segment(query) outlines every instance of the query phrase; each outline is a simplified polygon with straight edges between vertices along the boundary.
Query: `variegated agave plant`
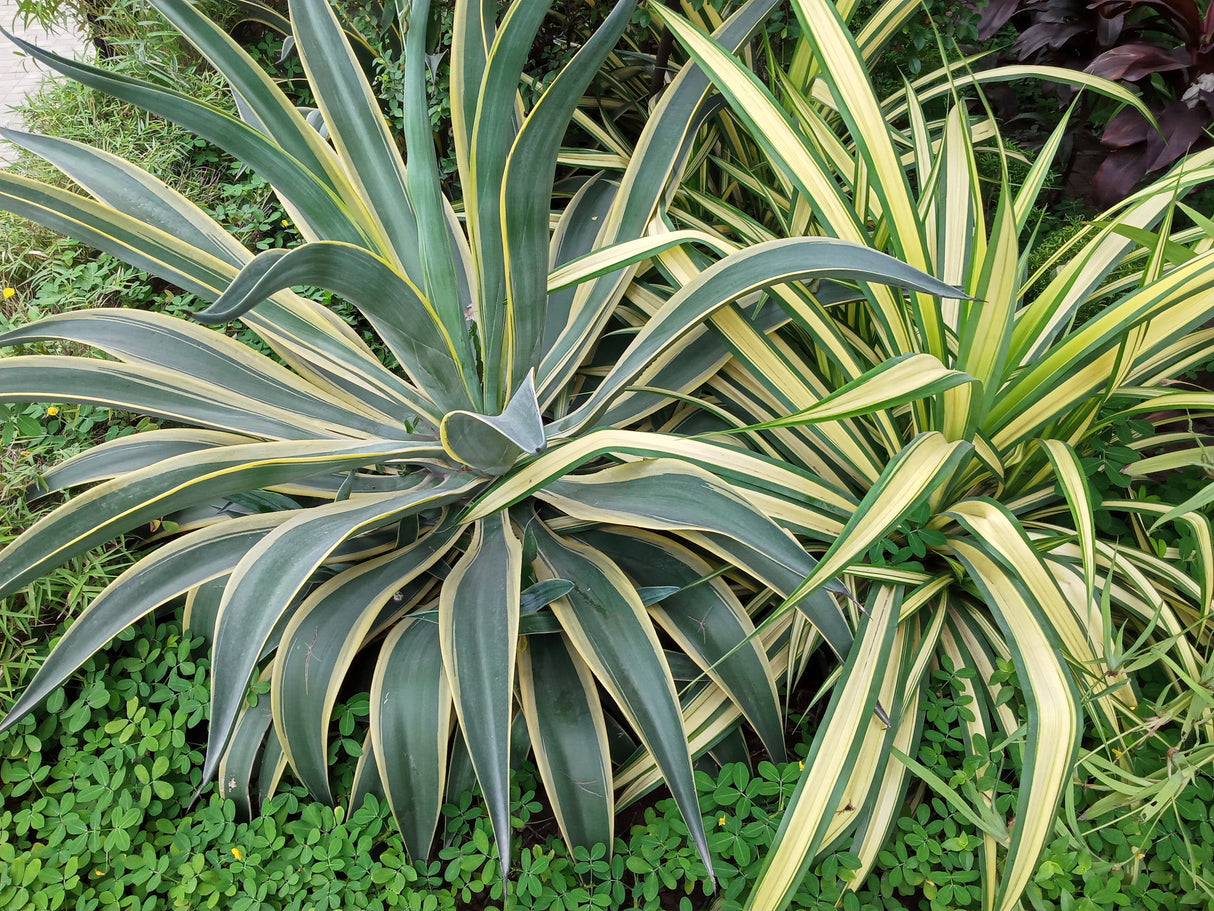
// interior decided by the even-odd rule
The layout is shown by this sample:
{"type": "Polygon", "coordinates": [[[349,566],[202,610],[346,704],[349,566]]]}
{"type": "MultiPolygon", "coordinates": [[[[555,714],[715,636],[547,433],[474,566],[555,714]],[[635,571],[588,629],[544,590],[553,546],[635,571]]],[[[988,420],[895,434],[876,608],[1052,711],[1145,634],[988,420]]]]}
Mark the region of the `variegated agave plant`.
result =
{"type": "MultiPolygon", "coordinates": [[[[738,250],[710,235],[668,230],[663,211],[704,108],[708,79],[689,67],[665,91],[634,154],[561,151],[571,121],[590,137],[603,133],[576,108],[634,7],[623,2],[528,111],[517,95],[528,46],[549,4],[519,0],[497,25],[484,2],[456,4],[451,94],[462,201],[457,210],[441,194],[426,103],[424,28],[408,29],[407,168],[339,25],[324,0],[294,0],[290,13],[297,48],[325,125],[324,139],[241,49],[185,0],[156,0],[156,6],[232,84],[239,120],[168,90],[21,46],[67,75],[185,125],[266,176],[306,242],[253,256],[199,209],[130,163],[77,143],[11,132],[4,134],[55,163],[85,191],[73,195],[11,174],[0,174],[0,205],[87,241],[214,303],[200,318],[215,324],[241,317],[278,356],[266,357],[215,330],[147,311],[114,309],[57,315],[0,337],[5,347],[57,340],[90,347],[105,357],[29,355],[0,359],[0,398],[93,403],[158,416],[169,426],[99,446],[47,473],[48,491],[83,488],[0,554],[0,593],[7,595],[81,551],[158,519],[176,523],[173,533],[82,611],[3,723],[11,726],[123,627],[184,594],[189,624],[213,637],[211,725],[204,774],[246,807],[289,765],[316,796],[333,799],[325,756],[331,713],[348,679],[369,680],[372,717],[354,794],[382,787],[414,856],[427,855],[439,815],[453,737],[465,743],[508,866],[511,723],[520,715],[563,833],[573,843],[611,842],[615,803],[609,730],[620,729],[657,768],[628,794],[665,778],[707,862],[690,761],[744,716],[774,756],[783,752],[777,681],[817,641],[846,656],[852,640],[848,614],[826,590],[785,602],[815,565],[792,532],[829,510],[843,523],[851,501],[769,454],[677,432],[699,410],[685,401],[732,360],[719,326],[762,332],[786,319],[776,307],[757,308],[763,287],[795,280],[875,280],[945,294],[949,288],[881,253],[823,238],[779,240],[738,250]],[[331,290],[354,304],[400,365],[389,370],[336,315],[289,290],[303,284],[331,290]],[[635,280],[660,251],[701,240],[712,257],[686,283],[635,280]],[[557,169],[582,176],[577,192],[552,211],[557,169]],[[247,707],[246,690],[260,673],[271,696],[247,707]],[[701,681],[680,691],[672,674],[689,666],[701,681]]],[[[752,3],[718,30],[726,47],[741,46],[773,3],[752,3]]],[[[412,21],[425,21],[428,3],[413,0],[412,21]]]]}
{"type": "MultiPolygon", "coordinates": [[[[1104,806],[1139,793],[1124,751],[1153,721],[1136,713],[1136,671],[1156,662],[1191,687],[1192,701],[1178,699],[1182,748],[1155,780],[1175,783],[1178,769],[1206,764],[1214,731],[1206,697],[1214,564],[1210,524],[1188,504],[1162,504],[1131,495],[1101,499],[1093,480],[1110,428],[1142,421],[1155,427],[1125,442],[1148,456],[1133,471],[1156,471],[1199,460],[1210,443],[1187,422],[1214,412],[1214,395],[1177,386],[1180,374],[1214,354],[1209,316],[1214,300],[1214,224],[1190,208],[1191,228],[1174,225],[1178,197],[1214,176],[1214,155],[1203,151],[1089,226],[1041,266],[1030,269],[1032,214],[1067,125],[1064,118],[1019,187],[980,177],[979,153],[1001,161],[997,130],[960,104],[928,106],[974,80],[1026,75],[1021,68],[929,79],[883,103],[869,81],[863,49],[831,0],[793,0],[804,38],[793,71],[776,74],[777,97],[723,47],[663,6],[654,10],[727,98],[758,179],[725,161],[740,190],[729,201],[687,195],[685,204],[761,244],[773,231],[818,232],[882,249],[963,288],[971,299],[907,298],[874,286],[864,300],[837,307],[788,287],[775,291],[795,315],[796,334],[766,335],[739,327],[730,339],[739,357],[715,382],[744,381],[774,446],[854,505],[842,530],[830,511],[803,530],[830,543],[796,596],[838,575],[869,607],[805,762],[805,771],[748,907],[770,911],[788,906],[808,864],[833,846],[860,857],[852,884],[863,882],[896,823],[912,775],[939,792],[983,840],[983,908],[1017,909],[1042,849],[1055,836],[1077,761],[1086,762],[1112,791],[1104,806]],[[946,783],[915,762],[932,666],[966,669],[963,738],[987,766],[946,783]],[[1156,552],[1153,526],[1173,520],[1189,529],[1196,556],[1156,552]],[[1017,669],[1019,716],[992,671],[1009,659],[1017,669]],[[1012,774],[1018,782],[1014,819],[997,802],[993,781],[1012,774]],[[804,425],[830,388],[837,422],[804,425]],[[1099,509],[1131,531],[1118,538],[1100,532],[1099,509]],[[913,567],[879,560],[891,550],[915,555],[913,567]]],[[[698,266],[684,250],[662,252],[663,268],[688,278],[698,266]]],[[[1077,75],[1088,86],[1136,104],[1115,85],[1077,75]]],[[[1161,790],[1145,791],[1158,799],[1140,809],[1150,817],[1164,804],[1161,790]]],[[[886,15],[910,4],[889,0],[886,15]]]]}

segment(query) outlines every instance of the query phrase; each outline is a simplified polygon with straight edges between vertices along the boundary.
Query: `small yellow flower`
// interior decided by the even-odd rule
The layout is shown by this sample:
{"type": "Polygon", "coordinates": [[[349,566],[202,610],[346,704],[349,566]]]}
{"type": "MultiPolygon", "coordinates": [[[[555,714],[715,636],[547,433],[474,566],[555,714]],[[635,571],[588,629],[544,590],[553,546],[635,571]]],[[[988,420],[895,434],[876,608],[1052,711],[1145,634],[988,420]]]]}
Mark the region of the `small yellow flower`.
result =
{"type": "Polygon", "coordinates": [[[799,769],[804,771],[805,765],[804,761],[799,761],[799,769]]]}
{"type": "Polygon", "coordinates": [[[12,287],[7,286],[3,288],[2,295],[5,300],[9,299],[16,295],[16,289],[12,287]]]}
{"type": "Polygon", "coordinates": [[[93,875],[96,876],[100,876],[104,875],[102,870],[98,868],[93,870],[93,875]]]}
{"type": "Polygon", "coordinates": [[[57,406],[49,406],[47,409],[47,413],[48,417],[54,417],[59,414],[60,410],[57,406]]]}
{"type": "Polygon", "coordinates": [[[232,847],[230,850],[235,860],[239,861],[243,859],[243,855],[241,851],[238,847],[232,847]]]}
{"type": "Polygon", "coordinates": [[[281,220],[281,224],[283,227],[287,227],[291,226],[289,220],[285,218],[281,220]]]}
{"type": "Polygon", "coordinates": [[[718,820],[718,826],[723,827],[726,823],[726,815],[721,815],[718,820]]]}

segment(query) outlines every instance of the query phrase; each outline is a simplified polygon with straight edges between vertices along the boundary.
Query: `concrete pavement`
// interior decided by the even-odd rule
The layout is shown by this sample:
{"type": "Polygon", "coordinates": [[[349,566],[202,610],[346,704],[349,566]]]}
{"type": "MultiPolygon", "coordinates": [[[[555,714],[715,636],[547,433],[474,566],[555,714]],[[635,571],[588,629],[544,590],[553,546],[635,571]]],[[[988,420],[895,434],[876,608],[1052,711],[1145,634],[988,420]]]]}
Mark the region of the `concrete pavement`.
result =
{"type": "MultiPolygon", "coordinates": [[[[28,95],[34,93],[51,72],[20,51],[6,39],[0,36],[0,126],[21,129],[21,116],[11,108],[21,104],[28,95]]],[[[28,29],[23,27],[17,15],[16,0],[0,0],[0,26],[30,42],[64,56],[87,59],[92,57],[92,46],[75,30],[61,27],[49,33],[33,21],[28,29]]],[[[10,163],[15,157],[16,150],[6,142],[0,141],[0,166],[10,163]]]]}

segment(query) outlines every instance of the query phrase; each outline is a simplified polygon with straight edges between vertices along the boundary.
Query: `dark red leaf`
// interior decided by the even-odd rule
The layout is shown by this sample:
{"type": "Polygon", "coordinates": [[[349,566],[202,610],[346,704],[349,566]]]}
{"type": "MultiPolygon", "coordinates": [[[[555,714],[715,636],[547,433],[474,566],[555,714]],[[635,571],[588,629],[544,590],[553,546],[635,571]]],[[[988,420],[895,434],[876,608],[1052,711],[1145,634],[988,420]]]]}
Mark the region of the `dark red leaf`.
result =
{"type": "Polygon", "coordinates": [[[1125,14],[1120,14],[1109,17],[1103,16],[1097,17],[1097,46],[1102,47],[1110,47],[1116,44],[1121,35],[1125,25],[1125,14]]]}
{"type": "Polygon", "coordinates": [[[1146,142],[1149,135],[1156,132],[1143,115],[1133,108],[1125,108],[1111,118],[1101,137],[1101,143],[1116,148],[1123,148],[1146,142]]]}
{"type": "Polygon", "coordinates": [[[978,29],[979,39],[985,41],[994,35],[1017,11],[1021,0],[992,0],[989,4],[982,9],[978,29]]]}
{"type": "Polygon", "coordinates": [[[1089,6],[1103,16],[1109,17],[1145,8],[1171,23],[1177,31],[1177,36],[1182,43],[1189,45],[1197,44],[1202,28],[1202,15],[1194,0],[1097,0],[1089,6]]]}
{"type": "Polygon", "coordinates": [[[1130,193],[1137,182],[1145,173],[1142,148],[1116,150],[1109,155],[1097,170],[1093,182],[1093,196],[1099,205],[1108,207],[1125,198],[1130,193]]]}
{"type": "Polygon", "coordinates": [[[1056,50],[1062,48],[1068,40],[1086,31],[1085,27],[1079,24],[1056,25],[1039,23],[1024,30],[1012,47],[1020,60],[1030,59],[1043,49],[1056,50]]]}
{"type": "Polygon", "coordinates": [[[1109,79],[1136,81],[1154,73],[1187,69],[1190,65],[1188,54],[1181,48],[1168,50],[1145,44],[1125,44],[1111,49],[1101,54],[1086,68],[1086,72],[1109,79]]]}
{"type": "Polygon", "coordinates": [[[1147,171],[1153,171],[1165,167],[1183,156],[1204,134],[1205,129],[1210,123],[1210,111],[1202,104],[1192,108],[1183,101],[1178,101],[1171,104],[1157,116],[1163,135],[1152,132],[1147,141],[1147,171]]]}

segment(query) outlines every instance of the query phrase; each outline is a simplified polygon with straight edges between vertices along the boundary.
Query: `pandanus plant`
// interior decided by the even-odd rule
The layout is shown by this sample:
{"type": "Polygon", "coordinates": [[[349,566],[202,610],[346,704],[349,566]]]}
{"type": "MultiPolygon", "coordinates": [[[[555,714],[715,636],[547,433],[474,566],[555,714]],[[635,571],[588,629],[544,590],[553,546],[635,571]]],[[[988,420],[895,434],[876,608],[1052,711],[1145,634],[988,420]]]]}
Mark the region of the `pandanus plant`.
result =
{"type": "MultiPolygon", "coordinates": [[[[577,105],[634,9],[623,1],[529,109],[517,92],[530,43],[549,3],[519,0],[495,23],[492,3],[456,3],[450,91],[462,200],[442,196],[426,99],[424,0],[407,10],[404,161],[339,24],[324,0],[294,0],[289,13],[296,47],[324,125],[323,137],[237,44],[185,0],[153,0],[231,85],[239,118],[163,88],[17,44],[64,74],[184,125],[267,177],[303,239],[295,248],[252,254],[200,209],[131,163],[78,143],[8,131],[4,135],[58,165],[84,192],[67,192],[11,174],[0,174],[0,204],[114,254],[211,303],[198,317],[220,331],[138,308],[55,314],[0,338],[4,347],[66,342],[101,355],[24,354],[0,359],[0,399],[86,402],[159,417],[166,426],[98,446],[46,472],[45,493],[80,489],[0,553],[0,594],[8,595],[81,551],[153,522],[172,531],[78,615],[2,725],[10,727],[127,624],[184,595],[187,623],[212,638],[212,700],[204,778],[250,809],[287,764],[315,796],[333,800],[326,754],[330,718],[347,685],[370,687],[372,712],[353,797],[381,788],[415,857],[425,857],[436,830],[453,743],[465,744],[508,867],[511,738],[519,716],[563,834],[573,844],[611,843],[614,812],[612,734],[651,761],[676,798],[706,863],[708,855],[692,779],[692,759],[744,718],[773,757],[784,755],[777,684],[819,642],[847,657],[855,612],[828,590],[798,591],[815,565],[794,533],[830,514],[841,529],[853,502],[768,449],[679,432],[701,410],[689,399],[733,360],[722,327],[765,333],[789,319],[778,306],[760,306],[767,286],[810,281],[843,300],[856,295],[845,282],[897,283],[928,294],[957,292],[884,254],[824,237],[781,239],[740,249],[708,233],[670,231],[664,213],[710,91],[707,78],[689,66],[664,91],[634,152],[561,150],[567,135],[603,135],[577,105]],[[352,303],[399,365],[390,369],[334,313],[291,288],[322,287],[352,303]],[[660,251],[702,241],[703,268],[683,282],[637,280],[660,251]],[[221,331],[237,317],[274,351],[267,357],[221,331]],[[269,697],[247,704],[253,680],[268,682],[269,697]],[[715,692],[724,695],[703,718],[691,711],[715,692]],[[574,193],[553,196],[557,172],[574,193]]],[[[744,44],[773,2],[747,4],[715,36],[730,49],[744,44]]]]}
{"type": "MultiPolygon", "coordinates": [[[[788,906],[809,863],[833,846],[860,858],[851,883],[861,884],[893,830],[914,776],[939,793],[983,840],[983,908],[1015,909],[1055,828],[1080,754],[1122,798],[1133,775],[1123,753],[1149,722],[1137,714],[1137,671],[1150,664],[1201,691],[1207,677],[1214,552],[1208,520],[1188,506],[1099,493],[1102,451],[1117,432],[1144,458],[1135,474],[1196,461],[1209,440],[1186,422],[1214,411],[1214,395],[1177,386],[1176,378],[1214,353],[1207,323],[1214,293],[1209,219],[1191,210],[1196,226],[1179,228],[1177,198],[1214,176],[1214,155],[1204,151],[1078,233],[1065,247],[1030,270],[1034,207],[1068,125],[1062,120],[1019,188],[1010,184],[1001,148],[981,147],[997,130],[962,103],[928,107],[973,79],[962,72],[884,103],[874,93],[861,48],[829,0],[794,0],[803,35],[799,69],[775,74],[776,96],[724,47],[665,7],[654,10],[724,95],[736,120],[732,133],[750,143],[752,181],[738,167],[730,202],[689,195],[681,202],[701,220],[767,244],[773,229],[835,236],[879,248],[963,288],[969,299],[902,296],[876,285],[857,301],[840,306],[786,286],[773,291],[794,314],[795,334],[763,334],[739,325],[731,340],[739,360],[712,381],[724,391],[743,372],[756,385],[748,413],[769,410],[761,426],[785,457],[856,503],[841,530],[829,513],[802,531],[830,543],[793,599],[837,576],[867,605],[854,645],[815,731],[801,780],[748,906],[766,911],[788,906]],[[946,782],[917,762],[931,668],[959,669],[967,708],[957,725],[978,763],[946,782]],[[1191,562],[1152,543],[1155,526],[1174,521],[1195,541],[1191,562]],[[839,422],[807,424],[824,389],[833,389],[839,422]],[[1012,775],[1017,789],[1014,812],[997,800],[995,783],[1012,775]],[[1020,688],[1014,699],[995,671],[1010,660],[1020,688]],[[984,151],[1002,170],[991,182],[978,162],[984,151]],[[1117,538],[1100,530],[1119,523],[1129,531],[1117,538]]],[[[1186,709],[1177,762],[1208,762],[1209,715],[1186,709]]],[[[699,265],[686,250],[659,253],[665,269],[690,279],[699,265]]]]}

